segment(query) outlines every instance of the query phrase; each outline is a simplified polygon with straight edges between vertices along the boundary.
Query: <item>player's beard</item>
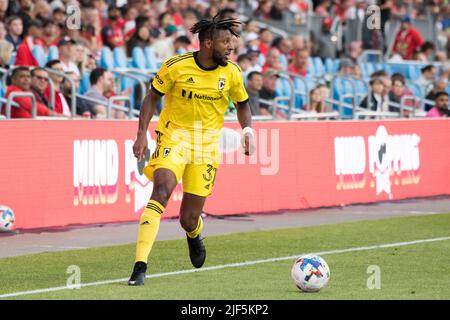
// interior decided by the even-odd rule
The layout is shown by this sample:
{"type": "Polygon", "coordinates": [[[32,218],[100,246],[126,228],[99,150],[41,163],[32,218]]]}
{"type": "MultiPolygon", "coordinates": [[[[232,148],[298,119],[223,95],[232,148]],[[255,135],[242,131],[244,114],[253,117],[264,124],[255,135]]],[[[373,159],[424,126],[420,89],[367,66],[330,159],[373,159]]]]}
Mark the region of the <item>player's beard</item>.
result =
{"type": "Polygon", "coordinates": [[[228,59],[225,55],[221,55],[218,51],[214,50],[213,51],[212,58],[214,62],[221,66],[226,66],[227,64],[228,59]]]}

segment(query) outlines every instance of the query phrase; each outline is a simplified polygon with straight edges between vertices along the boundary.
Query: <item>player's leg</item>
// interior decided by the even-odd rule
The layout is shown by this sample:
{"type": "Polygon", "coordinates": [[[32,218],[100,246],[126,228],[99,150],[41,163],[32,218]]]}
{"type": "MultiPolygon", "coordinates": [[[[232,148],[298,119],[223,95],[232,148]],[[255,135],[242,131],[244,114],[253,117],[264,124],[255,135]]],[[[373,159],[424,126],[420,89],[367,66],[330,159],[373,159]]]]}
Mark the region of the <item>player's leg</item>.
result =
{"type": "Polygon", "coordinates": [[[180,222],[187,235],[187,239],[191,261],[194,267],[199,268],[203,265],[206,257],[206,252],[201,235],[200,236],[203,226],[203,222],[201,216],[206,199],[212,192],[217,170],[217,165],[213,164],[187,164],[183,176],[183,188],[184,192],[180,214],[180,222]]]}
{"type": "Polygon", "coordinates": [[[203,222],[201,216],[206,199],[206,197],[184,192],[180,212],[180,223],[182,227],[186,232],[187,239],[189,250],[189,256],[194,267],[199,268],[203,265],[206,258],[206,251],[202,240],[201,233],[203,226],[203,222]]]}
{"type": "Polygon", "coordinates": [[[149,201],[140,219],[136,252],[135,264],[132,275],[129,281],[129,285],[143,285],[147,266],[148,257],[159,230],[160,220],[161,216],[174,189],[177,183],[176,177],[173,171],[165,168],[159,168],[154,171],[153,176],[153,191],[149,201]]]}

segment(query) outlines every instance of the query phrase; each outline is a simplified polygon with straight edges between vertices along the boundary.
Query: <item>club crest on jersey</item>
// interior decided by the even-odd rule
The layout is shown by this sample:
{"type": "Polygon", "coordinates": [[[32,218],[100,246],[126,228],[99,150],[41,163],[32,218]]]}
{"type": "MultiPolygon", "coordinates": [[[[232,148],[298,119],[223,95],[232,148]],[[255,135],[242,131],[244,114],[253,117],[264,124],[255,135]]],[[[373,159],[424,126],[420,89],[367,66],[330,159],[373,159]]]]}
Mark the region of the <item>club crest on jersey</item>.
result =
{"type": "Polygon", "coordinates": [[[168,156],[170,152],[171,149],[169,148],[165,148],[163,152],[163,156],[164,158],[168,156]]]}
{"type": "Polygon", "coordinates": [[[225,87],[225,83],[226,79],[224,78],[220,78],[218,82],[218,88],[221,92],[225,87]]]}

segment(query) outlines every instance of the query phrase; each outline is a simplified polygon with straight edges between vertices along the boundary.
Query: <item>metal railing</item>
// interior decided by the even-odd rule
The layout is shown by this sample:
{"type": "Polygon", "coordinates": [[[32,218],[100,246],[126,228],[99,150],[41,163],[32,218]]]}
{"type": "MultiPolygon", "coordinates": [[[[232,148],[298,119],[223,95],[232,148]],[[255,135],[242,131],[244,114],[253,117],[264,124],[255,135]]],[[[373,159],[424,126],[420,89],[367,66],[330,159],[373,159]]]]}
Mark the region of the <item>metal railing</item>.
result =
{"type": "Polygon", "coordinates": [[[14,98],[19,97],[26,97],[31,98],[32,102],[31,112],[33,120],[37,117],[36,99],[33,93],[29,92],[11,92],[6,100],[6,117],[7,119],[11,119],[11,109],[13,106],[16,107],[20,107],[20,105],[13,101],[14,98]]]}
{"type": "Polygon", "coordinates": [[[105,106],[107,111],[107,119],[111,119],[112,111],[113,110],[119,110],[128,113],[128,118],[130,119],[134,118],[134,115],[139,115],[139,110],[135,110],[132,105],[131,102],[130,98],[126,96],[115,96],[108,99],[108,101],[105,101],[82,95],[78,94],[75,96],[80,99],[84,100],[100,105],[105,106]],[[128,108],[126,108],[116,104],[119,101],[123,101],[128,102],[128,108]]]}

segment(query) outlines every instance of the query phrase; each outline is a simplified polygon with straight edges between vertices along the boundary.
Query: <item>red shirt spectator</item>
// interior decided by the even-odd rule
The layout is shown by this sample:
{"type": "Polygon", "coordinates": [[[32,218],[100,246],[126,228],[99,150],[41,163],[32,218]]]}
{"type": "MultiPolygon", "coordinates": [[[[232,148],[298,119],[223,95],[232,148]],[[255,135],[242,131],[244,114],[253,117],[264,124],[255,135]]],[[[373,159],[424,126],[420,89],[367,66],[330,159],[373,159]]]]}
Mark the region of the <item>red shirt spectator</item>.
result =
{"type": "Polygon", "coordinates": [[[15,64],[22,66],[39,66],[37,61],[32,54],[32,50],[35,45],[40,45],[44,47],[44,43],[41,39],[43,34],[43,24],[39,19],[31,21],[27,31],[27,35],[24,40],[18,48],[17,53],[15,64]]]}
{"type": "Polygon", "coordinates": [[[414,52],[422,46],[424,42],[424,40],[420,33],[411,25],[411,18],[405,16],[402,20],[401,28],[397,34],[395,39],[393,51],[394,53],[398,53],[403,59],[409,60],[413,58],[414,52]]]}
{"type": "MultiPolygon", "coordinates": [[[[27,67],[19,67],[14,69],[11,77],[11,85],[7,87],[6,98],[7,98],[14,92],[27,92],[32,94],[31,87],[31,76],[30,72],[27,67]]],[[[12,100],[17,103],[20,107],[11,107],[11,118],[32,118],[32,99],[28,97],[17,97],[12,100]]],[[[55,114],[44,105],[40,103],[36,103],[37,113],[38,116],[50,116],[55,114]]],[[[1,113],[5,114],[6,110],[1,113]]]]}
{"type": "MultiPolygon", "coordinates": [[[[20,108],[12,107],[11,110],[11,118],[32,118],[32,102],[31,98],[27,97],[17,97],[12,100],[19,104],[20,108]]],[[[50,111],[45,105],[37,102],[37,116],[48,116],[50,111]]],[[[18,87],[11,85],[7,87],[6,97],[7,99],[12,92],[27,92],[32,93],[28,90],[22,90],[18,87]]]]}

